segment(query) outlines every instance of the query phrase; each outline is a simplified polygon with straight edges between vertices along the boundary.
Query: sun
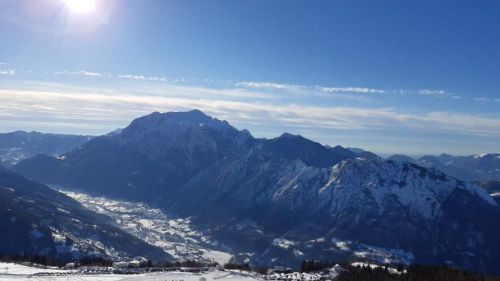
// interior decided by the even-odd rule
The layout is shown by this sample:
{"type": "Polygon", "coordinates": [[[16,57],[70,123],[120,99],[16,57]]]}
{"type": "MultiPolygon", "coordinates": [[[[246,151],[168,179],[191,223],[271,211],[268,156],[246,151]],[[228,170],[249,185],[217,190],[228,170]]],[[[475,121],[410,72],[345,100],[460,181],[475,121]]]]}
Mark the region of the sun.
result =
{"type": "Polygon", "coordinates": [[[75,13],[90,13],[94,11],[96,7],[96,0],[62,0],[70,12],[75,13]]]}

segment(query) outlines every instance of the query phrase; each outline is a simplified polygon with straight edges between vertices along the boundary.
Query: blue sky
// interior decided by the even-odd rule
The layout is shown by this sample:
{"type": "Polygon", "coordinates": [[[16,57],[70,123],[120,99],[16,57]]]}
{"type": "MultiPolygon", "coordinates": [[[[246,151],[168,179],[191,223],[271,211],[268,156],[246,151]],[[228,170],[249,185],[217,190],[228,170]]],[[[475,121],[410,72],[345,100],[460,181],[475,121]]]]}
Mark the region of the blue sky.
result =
{"type": "Polygon", "coordinates": [[[213,116],[227,120],[239,128],[246,128],[259,137],[274,137],[285,131],[302,135],[326,144],[362,147],[382,154],[403,153],[414,155],[446,152],[460,155],[500,151],[500,1],[384,1],[171,1],[95,0],[95,9],[87,14],[68,10],[67,0],[3,0],[0,4],[0,131],[22,130],[88,134],[101,134],[126,125],[134,118],[152,111],[184,110],[198,108],[213,116]]]}

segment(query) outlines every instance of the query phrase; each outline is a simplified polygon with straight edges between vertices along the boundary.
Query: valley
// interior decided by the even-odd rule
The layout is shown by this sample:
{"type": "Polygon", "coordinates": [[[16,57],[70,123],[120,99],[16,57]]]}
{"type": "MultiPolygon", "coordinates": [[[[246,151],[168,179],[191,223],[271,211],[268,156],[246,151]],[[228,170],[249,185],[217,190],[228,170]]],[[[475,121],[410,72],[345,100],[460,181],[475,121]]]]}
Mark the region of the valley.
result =
{"type": "Polygon", "coordinates": [[[177,218],[166,215],[164,211],[156,208],[152,208],[146,204],[142,203],[131,202],[107,199],[103,197],[93,197],[87,194],[63,190],[59,191],[81,203],[85,207],[94,212],[110,217],[121,229],[150,244],[158,247],[162,249],[176,260],[192,260],[218,263],[222,265],[228,263],[233,256],[229,253],[213,249],[219,244],[211,237],[204,236],[203,231],[193,229],[193,227],[189,218],[177,218]]]}

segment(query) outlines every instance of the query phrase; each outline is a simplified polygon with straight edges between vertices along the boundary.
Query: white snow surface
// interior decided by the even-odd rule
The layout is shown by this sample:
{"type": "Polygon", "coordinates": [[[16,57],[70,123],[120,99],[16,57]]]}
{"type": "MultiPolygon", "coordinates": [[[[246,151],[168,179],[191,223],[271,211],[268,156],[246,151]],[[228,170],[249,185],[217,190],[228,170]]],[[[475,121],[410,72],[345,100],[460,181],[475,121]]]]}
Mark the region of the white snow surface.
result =
{"type": "Polygon", "coordinates": [[[5,281],[17,281],[24,280],[39,281],[58,280],[65,281],[74,280],[97,281],[116,281],[120,280],[133,281],[159,281],[172,280],[195,281],[200,281],[203,277],[208,281],[214,280],[225,281],[252,281],[261,280],[257,275],[239,271],[222,271],[214,270],[204,273],[171,272],[153,273],[125,275],[111,274],[98,274],[87,275],[79,273],[78,270],[66,270],[54,268],[47,268],[47,269],[10,263],[0,263],[0,280],[5,281]],[[42,276],[45,272],[49,275],[42,276]],[[61,273],[65,275],[55,275],[61,273]]]}
{"type": "Polygon", "coordinates": [[[296,242],[282,238],[275,238],[272,243],[274,245],[280,247],[284,249],[287,249],[296,245],[296,242]]]}
{"type": "Polygon", "coordinates": [[[0,280],[5,280],[4,277],[10,275],[18,276],[19,275],[29,275],[38,273],[42,272],[53,273],[70,272],[72,271],[60,269],[56,267],[44,267],[42,266],[38,267],[25,265],[21,264],[4,262],[0,262],[0,280]]]}

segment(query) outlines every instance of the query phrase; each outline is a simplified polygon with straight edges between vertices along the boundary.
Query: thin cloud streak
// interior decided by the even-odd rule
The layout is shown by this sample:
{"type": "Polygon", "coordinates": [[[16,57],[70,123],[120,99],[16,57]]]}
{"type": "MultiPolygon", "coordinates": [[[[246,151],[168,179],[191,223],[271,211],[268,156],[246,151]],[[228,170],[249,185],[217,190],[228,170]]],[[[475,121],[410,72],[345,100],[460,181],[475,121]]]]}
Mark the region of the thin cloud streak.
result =
{"type": "Polygon", "coordinates": [[[477,102],[500,102],[500,99],[498,98],[495,99],[483,97],[476,97],[472,99],[477,102]]]}
{"type": "Polygon", "coordinates": [[[389,95],[409,95],[426,96],[440,98],[444,98],[461,99],[461,96],[449,93],[444,90],[434,89],[408,90],[404,89],[396,90],[388,90],[375,88],[354,86],[343,87],[327,86],[323,86],[317,85],[313,86],[303,85],[288,84],[268,82],[243,81],[235,84],[235,86],[252,89],[275,90],[293,92],[299,92],[322,93],[340,95],[338,94],[347,95],[364,95],[375,94],[382,95],[380,94],[389,95]]]}
{"type": "Polygon", "coordinates": [[[153,81],[169,83],[176,84],[174,83],[186,82],[184,77],[169,79],[163,76],[162,77],[152,76],[139,75],[127,74],[114,75],[107,73],[102,73],[91,71],[82,70],[80,71],[68,71],[64,70],[66,71],[61,71],[53,72],[54,75],[60,75],[81,76],[90,77],[103,78],[101,77],[127,79],[145,81],[153,81]]]}
{"type": "Polygon", "coordinates": [[[426,89],[422,89],[417,92],[419,95],[426,96],[444,97],[450,96],[450,94],[443,90],[426,89]]]}
{"type": "Polygon", "coordinates": [[[252,102],[241,100],[232,100],[214,98],[217,90],[200,88],[199,91],[214,93],[203,98],[184,97],[182,93],[190,91],[181,86],[171,86],[172,96],[128,94],[124,93],[116,94],[88,91],[22,90],[0,90],[0,110],[4,115],[0,115],[0,119],[15,122],[25,120],[48,123],[53,122],[55,127],[57,123],[94,124],[101,124],[102,132],[126,125],[133,118],[155,111],[187,110],[197,108],[217,117],[236,123],[244,127],[248,124],[262,124],[278,126],[290,126],[306,128],[318,128],[342,130],[377,130],[418,132],[431,132],[446,131],[451,133],[492,137],[500,137],[500,119],[467,114],[444,112],[433,112],[418,114],[408,114],[399,112],[393,108],[365,108],[348,106],[326,107],[293,103],[283,104],[274,104],[266,102],[252,102]]]}
{"type": "MultiPolygon", "coordinates": [[[[448,98],[456,100],[462,99],[462,96],[445,91],[441,89],[432,89],[426,88],[418,90],[401,89],[397,90],[383,89],[368,87],[352,86],[342,87],[336,86],[306,85],[290,84],[274,82],[243,81],[237,82],[225,81],[225,87],[230,86],[234,86],[247,89],[267,91],[281,91],[301,95],[305,95],[324,94],[322,95],[331,94],[335,97],[355,99],[362,100],[364,95],[411,95],[427,97],[444,98],[448,98]]],[[[77,71],[71,71],[65,70],[61,71],[53,72],[54,75],[69,75],[80,76],[90,78],[111,78],[129,80],[134,80],[148,82],[159,82],[167,84],[173,84],[184,83],[189,80],[183,77],[175,78],[168,78],[164,76],[149,76],[141,74],[122,74],[114,75],[114,74],[83,70],[77,71]]],[[[13,75],[17,74],[14,69],[0,69],[0,75],[13,75]]],[[[201,80],[191,79],[190,80],[207,83],[214,82],[212,79],[204,79],[201,80]]],[[[471,97],[471,100],[478,101],[488,101],[480,97],[471,97]]],[[[0,65],[13,66],[12,64],[6,63],[0,63],[0,65]]],[[[499,101],[499,99],[491,99],[491,101],[499,101]]],[[[30,73],[35,73],[31,70],[30,73]]]]}
{"type": "Polygon", "coordinates": [[[15,75],[16,73],[16,71],[12,69],[8,69],[6,70],[0,69],[0,75],[15,75]]]}
{"type": "Polygon", "coordinates": [[[235,86],[240,87],[250,88],[257,89],[261,89],[282,90],[286,90],[291,91],[289,90],[305,89],[308,87],[306,86],[296,85],[286,84],[267,82],[257,82],[247,81],[243,81],[235,84],[235,86]]]}
{"type": "Polygon", "coordinates": [[[55,72],[52,74],[59,75],[77,75],[93,77],[111,77],[111,75],[102,73],[87,71],[83,70],[81,71],[63,71],[55,72]]]}
{"type": "Polygon", "coordinates": [[[387,92],[385,90],[377,89],[362,87],[328,87],[314,86],[317,91],[328,93],[349,93],[370,94],[383,94],[387,92]]]}
{"type": "Polygon", "coordinates": [[[314,91],[326,93],[344,93],[367,94],[379,94],[386,93],[385,90],[363,87],[325,87],[316,85],[316,86],[299,85],[268,82],[241,81],[235,84],[235,86],[256,89],[280,90],[291,91],[306,90],[310,91],[314,91]]]}
{"type": "MultiPolygon", "coordinates": [[[[440,98],[450,98],[456,100],[463,98],[460,95],[452,94],[444,90],[438,89],[407,90],[407,89],[392,90],[355,86],[342,87],[332,86],[323,86],[317,85],[313,86],[270,82],[242,81],[234,83],[225,81],[230,86],[234,86],[247,89],[253,89],[275,91],[282,91],[297,94],[307,95],[308,94],[332,94],[336,97],[359,99],[363,95],[371,94],[400,95],[411,95],[426,96],[440,98]]],[[[168,78],[164,76],[148,76],[141,74],[121,74],[115,75],[108,73],[103,73],[83,70],[79,71],[69,71],[65,70],[52,73],[55,75],[74,75],[92,78],[115,78],[129,80],[135,80],[147,82],[160,82],[168,84],[186,83],[187,79],[183,77],[175,78],[168,78]]],[[[12,75],[16,74],[15,70],[0,70],[0,74],[7,75],[12,75]]],[[[211,82],[211,79],[202,79],[201,81],[207,83],[211,82]]],[[[4,65],[10,65],[5,62],[4,65]]],[[[195,81],[197,79],[190,79],[195,81]]],[[[478,98],[472,98],[475,100],[478,98]]]]}

